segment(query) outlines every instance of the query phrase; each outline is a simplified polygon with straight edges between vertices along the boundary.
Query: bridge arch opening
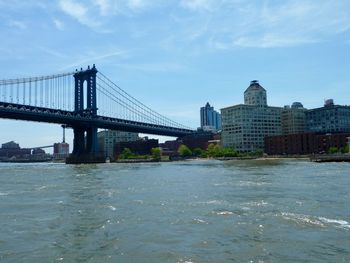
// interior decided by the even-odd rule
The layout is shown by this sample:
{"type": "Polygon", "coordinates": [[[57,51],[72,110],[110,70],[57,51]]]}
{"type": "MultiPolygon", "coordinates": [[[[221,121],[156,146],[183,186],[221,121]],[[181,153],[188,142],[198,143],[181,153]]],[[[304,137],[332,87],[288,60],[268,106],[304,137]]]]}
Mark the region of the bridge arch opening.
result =
{"type": "Polygon", "coordinates": [[[88,88],[87,81],[85,78],[82,83],[82,85],[83,99],[82,104],[83,110],[86,110],[88,106],[87,100],[88,96],[88,88]]]}

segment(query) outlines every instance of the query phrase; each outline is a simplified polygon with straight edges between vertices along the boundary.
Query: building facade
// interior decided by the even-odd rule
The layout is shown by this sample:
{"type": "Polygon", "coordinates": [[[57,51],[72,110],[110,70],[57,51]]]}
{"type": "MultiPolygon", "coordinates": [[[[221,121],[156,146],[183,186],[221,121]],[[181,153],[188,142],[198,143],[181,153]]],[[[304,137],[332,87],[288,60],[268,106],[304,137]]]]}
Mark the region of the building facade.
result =
{"type": "Polygon", "coordinates": [[[266,90],[261,86],[257,80],[253,80],[244,93],[244,104],[235,105],[221,109],[222,123],[222,131],[221,138],[223,147],[233,147],[239,151],[255,151],[264,149],[264,140],[265,136],[279,135],[282,133],[281,124],[281,112],[283,108],[277,107],[272,107],[267,105],[267,101],[266,90]]]}
{"type": "Polygon", "coordinates": [[[64,142],[60,143],[54,143],[53,157],[56,159],[61,159],[65,158],[69,156],[69,144],[64,142]]]}
{"type": "Polygon", "coordinates": [[[266,90],[261,86],[257,80],[253,80],[252,82],[251,80],[250,86],[245,90],[244,95],[244,103],[245,105],[249,105],[261,107],[266,107],[267,105],[267,99],[266,90]]]}
{"type": "Polygon", "coordinates": [[[100,151],[104,153],[105,157],[108,157],[113,159],[115,155],[114,151],[115,149],[115,145],[120,142],[124,142],[137,141],[139,138],[138,133],[127,132],[111,130],[105,130],[98,132],[98,137],[99,147],[100,151]]]}
{"type": "Polygon", "coordinates": [[[265,138],[265,147],[264,152],[270,155],[303,154],[318,154],[327,153],[331,147],[335,147],[339,149],[343,148],[349,143],[348,138],[349,134],[343,134],[345,133],[337,134],[328,134],[306,133],[299,133],[297,134],[292,134],[276,136],[270,136],[265,138]]]}
{"type": "Polygon", "coordinates": [[[151,154],[152,150],[152,148],[156,148],[160,145],[159,144],[157,139],[148,139],[147,137],[140,139],[139,139],[135,141],[127,141],[119,142],[115,144],[115,155],[118,156],[122,153],[125,148],[127,148],[131,150],[131,152],[140,155],[147,155],[151,154]]]}
{"type": "Polygon", "coordinates": [[[282,133],[285,134],[292,134],[301,133],[305,132],[306,128],[306,110],[300,102],[294,102],[291,107],[289,106],[285,106],[281,112],[281,119],[282,133]]]}
{"type": "Polygon", "coordinates": [[[221,129],[221,114],[214,110],[214,107],[210,106],[209,102],[207,102],[207,104],[203,107],[201,107],[200,112],[200,117],[201,127],[203,130],[207,130],[209,131],[211,130],[216,131],[221,129]]]}
{"type": "Polygon", "coordinates": [[[0,159],[5,159],[9,158],[16,157],[22,158],[27,157],[31,155],[31,149],[27,148],[21,148],[18,144],[13,141],[9,141],[11,142],[4,143],[0,149],[0,159]]]}
{"type": "Polygon", "coordinates": [[[311,132],[324,133],[346,133],[350,132],[350,106],[335,105],[332,99],[326,101],[324,107],[319,108],[311,109],[306,112],[306,127],[307,131],[311,132]]]}

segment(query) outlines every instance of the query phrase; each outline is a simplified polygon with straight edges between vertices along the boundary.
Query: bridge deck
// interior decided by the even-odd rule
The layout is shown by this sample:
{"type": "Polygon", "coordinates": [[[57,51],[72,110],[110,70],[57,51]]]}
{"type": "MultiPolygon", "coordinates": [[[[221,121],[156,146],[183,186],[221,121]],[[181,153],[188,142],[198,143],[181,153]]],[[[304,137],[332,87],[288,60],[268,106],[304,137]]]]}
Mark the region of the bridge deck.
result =
{"type": "Polygon", "coordinates": [[[77,112],[33,106],[24,105],[4,102],[0,102],[0,118],[41,122],[61,124],[65,124],[72,127],[74,126],[91,127],[103,128],[107,129],[125,131],[142,133],[177,137],[181,137],[192,133],[195,131],[188,129],[184,129],[154,124],[140,122],[103,116],[93,116],[86,112],[77,112]]]}

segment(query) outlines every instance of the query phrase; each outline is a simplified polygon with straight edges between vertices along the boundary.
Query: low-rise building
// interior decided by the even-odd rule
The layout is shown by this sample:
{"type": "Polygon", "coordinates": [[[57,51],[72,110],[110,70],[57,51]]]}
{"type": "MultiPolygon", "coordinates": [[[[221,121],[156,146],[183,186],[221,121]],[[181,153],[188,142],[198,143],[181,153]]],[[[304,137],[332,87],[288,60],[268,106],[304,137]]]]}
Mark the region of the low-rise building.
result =
{"type": "Polygon", "coordinates": [[[119,142],[115,144],[114,156],[118,156],[122,153],[125,148],[127,148],[131,150],[131,152],[140,155],[147,155],[151,154],[151,149],[159,146],[158,141],[157,139],[149,139],[147,137],[134,141],[129,141],[119,142]]]}
{"type": "Polygon", "coordinates": [[[306,133],[300,133],[298,134],[292,134],[276,136],[269,136],[265,138],[265,147],[264,152],[270,155],[281,155],[304,154],[314,154],[327,153],[331,147],[335,147],[341,149],[348,145],[348,138],[349,134],[328,134],[306,133]]]}
{"type": "Polygon", "coordinates": [[[27,148],[20,148],[19,144],[18,144],[13,141],[9,141],[11,142],[4,143],[0,149],[0,157],[1,159],[5,159],[15,157],[23,158],[28,156],[31,155],[31,149],[27,148]]]}
{"type": "Polygon", "coordinates": [[[115,154],[114,152],[115,146],[117,143],[122,142],[128,142],[137,141],[139,138],[138,133],[126,132],[122,131],[110,130],[105,130],[98,132],[98,137],[99,147],[100,151],[104,153],[105,157],[114,158],[115,154]]]}
{"type": "Polygon", "coordinates": [[[325,101],[324,107],[317,108],[306,111],[306,129],[308,132],[325,133],[350,133],[350,106],[335,105],[332,99],[330,99],[325,101]]]}

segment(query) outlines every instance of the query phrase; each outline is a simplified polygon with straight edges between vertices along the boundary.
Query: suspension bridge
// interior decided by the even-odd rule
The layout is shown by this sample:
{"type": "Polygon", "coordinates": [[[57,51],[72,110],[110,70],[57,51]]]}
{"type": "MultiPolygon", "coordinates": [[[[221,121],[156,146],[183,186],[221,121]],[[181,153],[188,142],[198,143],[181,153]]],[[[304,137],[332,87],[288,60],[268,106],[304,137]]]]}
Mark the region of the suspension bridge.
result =
{"type": "Polygon", "coordinates": [[[153,110],[129,94],[100,72],[94,67],[78,71],[46,76],[26,78],[0,80],[0,118],[58,124],[62,124],[73,129],[74,136],[73,151],[70,157],[71,161],[77,163],[98,161],[100,157],[98,148],[97,133],[98,128],[168,136],[181,137],[193,133],[194,130],[172,120],[153,110]]]}

